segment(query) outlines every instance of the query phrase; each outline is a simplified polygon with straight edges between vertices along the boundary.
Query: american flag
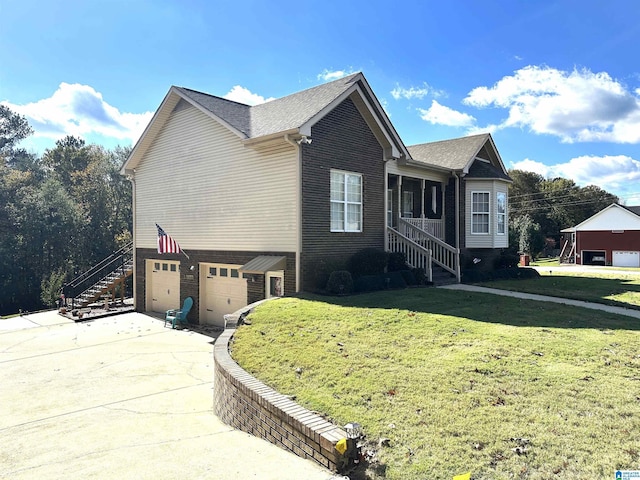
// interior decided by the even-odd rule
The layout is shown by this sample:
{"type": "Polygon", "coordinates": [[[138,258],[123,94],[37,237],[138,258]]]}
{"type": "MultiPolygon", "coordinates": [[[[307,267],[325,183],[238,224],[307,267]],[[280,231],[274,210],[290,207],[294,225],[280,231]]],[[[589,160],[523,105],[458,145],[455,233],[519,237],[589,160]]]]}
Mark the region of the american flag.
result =
{"type": "Polygon", "coordinates": [[[158,253],[180,253],[181,249],[180,245],[168,235],[166,233],[157,223],[156,225],[158,232],[157,245],[158,253]]]}

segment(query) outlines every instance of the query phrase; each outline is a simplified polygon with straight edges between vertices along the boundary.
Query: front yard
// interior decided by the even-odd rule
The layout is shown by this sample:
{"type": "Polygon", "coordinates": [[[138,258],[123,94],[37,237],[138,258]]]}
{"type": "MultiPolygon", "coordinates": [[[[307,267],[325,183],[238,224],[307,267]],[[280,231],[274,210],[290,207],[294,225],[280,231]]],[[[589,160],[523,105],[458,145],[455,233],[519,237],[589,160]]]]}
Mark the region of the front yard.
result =
{"type": "Polygon", "coordinates": [[[622,307],[640,309],[640,274],[636,273],[623,274],[617,273],[607,273],[606,270],[600,269],[588,272],[573,271],[568,267],[565,271],[538,269],[542,277],[522,280],[507,280],[479,283],[478,285],[500,289],[559,297],[598,303],[622,307]]]}
{"type": "Polygon", "coordinates": [[[373,459],[366,473],[373,478],[408,479],[447,479],[470,470],[473,479],[587,479],[612,478],[615,470],[640,468],[640,449],[636,438],[640,427],[640,338],[638,320],[553,304],[530,302],[504,297],[437,289],[412,289],[346,297],[285,298],[262,305],[250,316],[252,324],[238,328],[231,354],[245,369],[282,393],[295,396],[300,404],[326,415],[340,426],[353,420],[362,423],[373,459]]]}

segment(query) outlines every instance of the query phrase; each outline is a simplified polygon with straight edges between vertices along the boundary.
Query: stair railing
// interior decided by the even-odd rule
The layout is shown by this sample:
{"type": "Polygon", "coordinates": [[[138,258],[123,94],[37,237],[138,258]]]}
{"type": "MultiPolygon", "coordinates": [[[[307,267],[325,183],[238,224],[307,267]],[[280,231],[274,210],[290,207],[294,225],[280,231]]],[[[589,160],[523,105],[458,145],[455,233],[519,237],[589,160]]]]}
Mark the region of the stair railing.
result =
{"type": "Polygon", "coordinates": [[[66,299],[71,299],[73,304],[75,298],[98,283],[109,275],[118,272],[123,276],[127,271],[127,265],[133,261],[133,242],[131,242],[106,258],[69,282],[63,285],[62,292],[66,299]]]}
{"type": "Polygon", "coordinates": [[[390,251],[403,253],[408,264],[414,268],[420,268],[424,271],[428,281],[433,282],[432,259],[432,252],[418,244],[398,231],[390,227],[387,227],[387,243],[390,251]]]}
{"type": "Polygon", "coordinates": [[[460,283],[460,252],[458,248],[453,247],[445,242],[405,220],[399,218],[398,231],[406,237],[426,249],[432,251],[432,259],[434,263],[453,274],[460,283]]]}

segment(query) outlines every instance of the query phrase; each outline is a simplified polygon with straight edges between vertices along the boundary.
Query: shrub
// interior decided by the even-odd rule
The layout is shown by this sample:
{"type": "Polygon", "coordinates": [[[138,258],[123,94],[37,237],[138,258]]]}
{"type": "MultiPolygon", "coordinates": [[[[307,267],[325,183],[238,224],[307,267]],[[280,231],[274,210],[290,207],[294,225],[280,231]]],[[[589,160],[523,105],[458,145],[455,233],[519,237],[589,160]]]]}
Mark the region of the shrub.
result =
{"type": "Polygon", "coordinates": [[[353,292],[354,285],[352,277],[350,272],[345,270],[338,270],[331,273],[327,282],[326,289],[329,293],[336,294],[349,294],[353,292]]]}
{"type": "Polygon", "coordinates": [[[405,254],[401,252],[393,252],[388,254],[387,268],[387,272],[393,272],[405,270],[407,267],[405,254]]]}
{"type": "Polygon", "coordinates": [[[403,278],[407,285],[412,286],[418,285],[418,283],[414,274],[412,270],[401,270],[400,273],[403,277],[403,278]]]}
{"type": "Polygon", "coordinates": [[[354,290],[357,292],[367,292],[383,290],[385,289],[386,284],[384,276],[381,274],[376,275],[363,275],[357,278],[354,283],[354,290]]]}
{"type": "Polygon", "coordinates": [[[349,265],[349,270],[354,277],[357,278],[364,275],[374,275],[383,273],[387,264],[388,253],[376,248],[368,248],[358,251],[350,258],[349,265]]]}
{"type": "Polygon", "coordinates": [[[415,284],[418,285],[426,285],[428,281],[427,278],[426,274],[424,269],[420,268],[412,268],[411,271],[414,277],[416,282],[415,284]]]}
{"type": "Polygon", "coordinates": [[[407,287],[407,283],[404,279],[403,274],[399,271],[394,271],[396,272],[391,272],[384,274],[385,282],[385,287],[393,289],[402,289],[407,287]]]}
{"type": "Polygon", "coordinates": [[[512,248],[507,250],[503,250],[500,255],[496,258],[494,262],[494,266],[496,269],[500,269],[517,267],[519,262],[519,256],[512,248]]]}

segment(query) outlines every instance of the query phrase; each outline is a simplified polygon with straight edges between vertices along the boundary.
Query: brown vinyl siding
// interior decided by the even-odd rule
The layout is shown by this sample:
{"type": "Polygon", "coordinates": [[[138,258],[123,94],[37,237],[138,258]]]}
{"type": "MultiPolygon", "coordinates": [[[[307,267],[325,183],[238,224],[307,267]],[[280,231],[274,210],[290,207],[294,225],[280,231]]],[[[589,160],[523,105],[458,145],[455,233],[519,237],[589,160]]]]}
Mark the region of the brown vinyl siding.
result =
{"type": "Polygon", "coordinates": [[[366,247],[384,248],[385,196],[383,149],[354,104],[350,99],[346,99],[312,127],[312,145],[302,145],[302,238],[301,261],[303,290],[313,290],[324,287],[322,284],[331,270],[344,268],[347,260],[354,253],[366,247]],[[332,169],[361,174],[363,183],[363,211],[362,232],[331,232],[330,221],[330,173],[332,169]]]}

